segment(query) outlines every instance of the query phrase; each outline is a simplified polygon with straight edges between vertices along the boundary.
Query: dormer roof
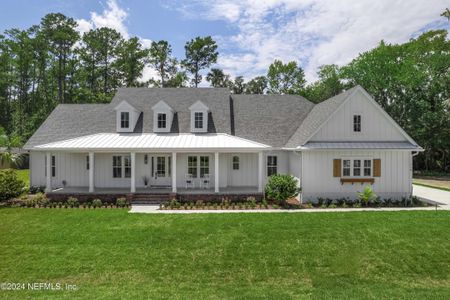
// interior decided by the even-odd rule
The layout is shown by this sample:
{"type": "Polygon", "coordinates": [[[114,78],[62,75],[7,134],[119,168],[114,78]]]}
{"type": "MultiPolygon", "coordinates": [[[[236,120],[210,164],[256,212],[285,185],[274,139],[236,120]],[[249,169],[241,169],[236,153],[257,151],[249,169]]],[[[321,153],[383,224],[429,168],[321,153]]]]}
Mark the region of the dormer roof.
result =
{"type": "Polygon", "coordinates": [[[209,108],[201,101],[199,100],[197,101],[188,108],[191,110],[205,111],[209,112],[209,108]]]}
{"type": "Polygon", "coordinates": [[[123,111],[121,110],[132,111],[139,112],[139,110],[138,110],[133,106],[125,100],[122,100],[119,104],[114,107],[114,110],[118,111],[119,110],[123,111]]]}
{"type": "Polygon", "coordinates": [[[157,111],[168,111],[172,112],[174,111],[172,107],[168,105],[165,101],[161,100],[159,102],[152,106],[152,110],[157,111]]]}

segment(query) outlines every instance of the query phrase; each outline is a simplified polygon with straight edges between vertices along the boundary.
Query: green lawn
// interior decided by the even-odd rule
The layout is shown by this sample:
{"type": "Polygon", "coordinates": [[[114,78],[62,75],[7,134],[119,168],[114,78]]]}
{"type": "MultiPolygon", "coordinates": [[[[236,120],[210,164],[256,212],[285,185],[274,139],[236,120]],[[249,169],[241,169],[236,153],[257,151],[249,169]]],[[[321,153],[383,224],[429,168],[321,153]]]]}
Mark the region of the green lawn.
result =
{"type": "Polygon", "coordinates": [[[78,291],[0,291],[0,298],[22,298],[26,297],[55,298],[167,298],[187,299],[200,298],[271,298],[275,299],[358,298],[385,299],[394,298],[441,299],[450,298],[450,211],[328,213],[147,215],[129,214],[124,210],[18,209],[0,209],[0,282],[44,282],[77,284],[78,291]]]}

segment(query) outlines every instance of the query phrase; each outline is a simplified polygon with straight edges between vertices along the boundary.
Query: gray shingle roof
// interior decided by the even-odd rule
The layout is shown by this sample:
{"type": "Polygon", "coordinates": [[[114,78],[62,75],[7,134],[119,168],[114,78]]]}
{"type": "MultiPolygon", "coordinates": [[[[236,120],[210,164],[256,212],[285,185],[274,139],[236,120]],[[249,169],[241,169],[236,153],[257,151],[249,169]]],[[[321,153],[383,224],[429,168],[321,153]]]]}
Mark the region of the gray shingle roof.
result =
{"type": "Polygon", "coordinates": [[[348,90],[318,104],[317,103],[291,137],[284,147],[288,148],[295,148],[305,144],[311,136],[329,117],[339,107],[358,86],[356,86],[348,90]]]}
{"type": "Polygon", "coordinates": [[[314,104],[302,97],[291,95],[232,95],[234,111],[234,121],[235,135],[241,137],[248,139],[253,140],[276,147],[282,147],[288,142],[289,138],[296,130],[314,106],[314,104]]]}

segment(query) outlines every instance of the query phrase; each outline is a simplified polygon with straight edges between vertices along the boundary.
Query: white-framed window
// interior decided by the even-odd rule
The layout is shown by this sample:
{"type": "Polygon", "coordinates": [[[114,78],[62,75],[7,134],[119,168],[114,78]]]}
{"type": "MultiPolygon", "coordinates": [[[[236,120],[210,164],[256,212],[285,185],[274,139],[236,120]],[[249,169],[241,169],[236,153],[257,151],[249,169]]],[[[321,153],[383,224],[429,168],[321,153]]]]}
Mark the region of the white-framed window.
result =
{"type": "Polygon", "coordinates": [[[120,115],[121,116],[120,123],[121,128],[129,128],[129,124],[130,116],[129,112],[121,112],[120,115]]]}
{"type": "Polygon", "coordinates": [[[239,170],[240,167],[239,156],[233,156],[232,159],[232,169],[235,170],[239,170]]]}
{"type": "Polygon", "coordinates": [[[353,116],[353,131],[356,132],[361,132],[361,115],[357,114],[356,114],[354,115],[353,116]]]}
{"type": "Polygon", "coordinates": [[[346,158],[342,160],[342,176],[345,177],[368,177],[372,176],[372,159],[368,158],[346,158]]]}
{"type": "Polygon", "coordinates": [[[56,177],[56,158],[53,154],[51,157],[51,173],[52,177],[56,177]]]}
{"type": "Polygon", "coordinates": [[[209,156],[200,156],[200,178],[204,178],[206,176],[204,175],[209,175],[209,156]]]}
{"type": "Polygon", "coordinates": [[[188,174],[191,174],[193,178],[197,178],[197,173],[198,163],[197,156],[188,156],[188,174]]]}
{"type": "Polygon", "coordinates": [[[112,163],[113,171],[113,178],[131,178],[131,156],[127,155],[124,156],[120,155],[115,155],[114,154],[112,163]]]}
{"type": "Polygon", "coordinates": [[[159,129],[163,129],[166,128],[167,124],[167,114],[163,113],[158,113],[157,116],[157,126],[159,129]]]}
{"type": "Polygon", "coordinates": [[[277,156],[272,155],[268,155],[270,156],[267,156],[267,176],[277,175],[277,156]]]}
{"type": "Polygon", "coordinates": [[[203,127],[203,112],[195,112],[194,115],[194,128],[197,129],[202,129],[203,127]]]}

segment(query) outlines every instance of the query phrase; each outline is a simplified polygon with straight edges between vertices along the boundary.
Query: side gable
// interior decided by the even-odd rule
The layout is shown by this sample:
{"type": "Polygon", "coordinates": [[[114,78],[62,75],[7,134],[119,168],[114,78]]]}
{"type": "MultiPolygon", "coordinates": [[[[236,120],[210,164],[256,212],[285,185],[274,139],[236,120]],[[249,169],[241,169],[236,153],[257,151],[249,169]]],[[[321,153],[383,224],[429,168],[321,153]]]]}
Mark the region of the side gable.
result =
{"type": "Polygon", "coordinates": [[[322,124],[309,140],[314,142],[323,141],[345,141],[390,142],[407,141],[415,145],[417,145],[380,106],[376,102],[363,88],[357,87],[347,98],[344,102],[331,116],[327,121],[322,124]],[[353,132],[353,115],[361,115],[361,132],[353,132]]]}

